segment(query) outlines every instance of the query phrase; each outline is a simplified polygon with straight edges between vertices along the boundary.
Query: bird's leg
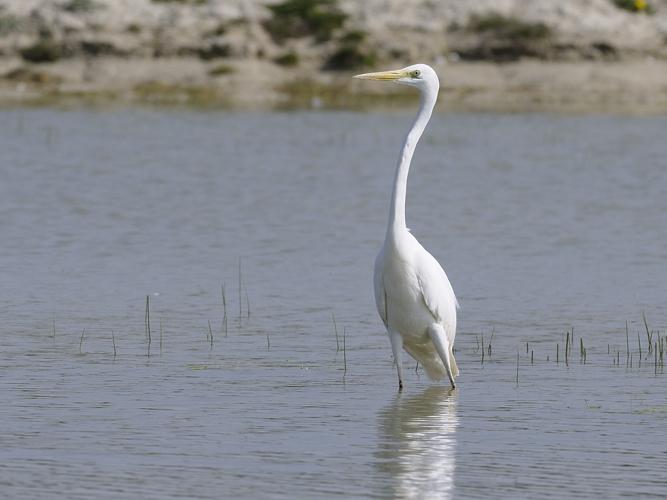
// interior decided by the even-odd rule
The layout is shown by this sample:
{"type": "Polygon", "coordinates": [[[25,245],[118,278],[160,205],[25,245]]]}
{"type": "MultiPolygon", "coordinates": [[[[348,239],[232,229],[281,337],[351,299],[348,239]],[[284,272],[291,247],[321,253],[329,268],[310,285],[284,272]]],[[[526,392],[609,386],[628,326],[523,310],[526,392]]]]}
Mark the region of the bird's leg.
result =
{"type": "Polygon", "coordinates": [[[433,324],[428,329],[429,335],[445,367],[450,382],[453,389],[455,389],[455,384],[451,369],[449,355],[450,350],[448,339],[443,327],[438,324],[433,324]]]}
{"type": "Polygon", "coordinates": [[[402,355],[402,351],[403,343],[401,335],[397,332],[390,330],[388,332],[390,339],[395,363],[396,363],[399,382],[399,390],[403,390],[403,376],[402,355]]]}

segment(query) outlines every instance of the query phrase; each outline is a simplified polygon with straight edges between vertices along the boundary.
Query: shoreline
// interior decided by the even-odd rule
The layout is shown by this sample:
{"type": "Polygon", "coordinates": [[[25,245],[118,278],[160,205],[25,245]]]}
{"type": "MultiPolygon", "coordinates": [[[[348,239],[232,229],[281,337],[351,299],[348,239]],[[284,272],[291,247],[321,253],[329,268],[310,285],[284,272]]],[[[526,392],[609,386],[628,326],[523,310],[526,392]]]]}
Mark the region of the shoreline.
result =
{"type": "MultiPolygon", "coordinates": [[[[414,94],[398,86],[370,86],[350,78],[358,72],[323,73],[305,68],[283,69],[263,61],[249,60],[227,61],[224,66],[230,70],[218,75],[212,74],[217,66],[192,58],[125,58],[103,57],[90,60],[73,59],[53,63],[27,66],[17,61],[0,61],[0,73],[7,75],[0,83],[0,107],[41,106],[83,107],[90,106],[116,107],[121,106],[181,106],[205,109],[261,110],[300,109],[337,109],[341,110],[399,108],[414,105],[414,94]]],[[[551,62],[528,60],[502,64],[483,62],[432,63],[441,78],[441,94],[438,110],[464,112],[523,112],[602,113],[644,115],[667,115],[667,61],[646,59],[608,62],[597,61],[551,62]]]]}

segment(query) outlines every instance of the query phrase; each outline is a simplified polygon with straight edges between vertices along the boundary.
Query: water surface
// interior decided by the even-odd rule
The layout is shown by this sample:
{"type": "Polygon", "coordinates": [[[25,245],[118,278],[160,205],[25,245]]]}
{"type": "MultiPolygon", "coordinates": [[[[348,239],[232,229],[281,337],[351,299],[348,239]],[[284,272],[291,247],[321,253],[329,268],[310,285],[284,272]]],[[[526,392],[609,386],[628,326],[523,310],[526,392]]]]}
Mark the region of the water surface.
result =
{"type": "Polygon", "coordinates": [[[456,345],[461,374],[457,391],[429,382],[420,370],[409,369],[406,391],[398,395],[390,348],[374,309],[371,264],[383,238],[395,159],[410,113],[197,113],[193,112],[13,110],[0,112],[0,277],[0,488],[10,498],[168,498],[457,497],[562,498],[665,494],[667,449],[662,438],[667,420],[664,375],[654,365],[641,315],[645,310],[654,341],[666,332],[667,186],[665,171],[667,118],[573,117],[546,115],[435,115],[416,153],[408,193],[408,225],[445,267],[462,306],[456,345]],[[567,365],[563,362],[565,331],[574,327],[576,343],[567,365]],[[150,296],[151,337],[150,358],[145,329],[145,296],[150,296]],[[626,320],[634,365],[626,368],[626,320]],[[586,365],[578,362],[581,336],[587,350],[586,365]],[[493,348],[481,363],[481,338],[493,348]],[[227,316],[224,322],[221,288],[224,284],[227,316]]]}

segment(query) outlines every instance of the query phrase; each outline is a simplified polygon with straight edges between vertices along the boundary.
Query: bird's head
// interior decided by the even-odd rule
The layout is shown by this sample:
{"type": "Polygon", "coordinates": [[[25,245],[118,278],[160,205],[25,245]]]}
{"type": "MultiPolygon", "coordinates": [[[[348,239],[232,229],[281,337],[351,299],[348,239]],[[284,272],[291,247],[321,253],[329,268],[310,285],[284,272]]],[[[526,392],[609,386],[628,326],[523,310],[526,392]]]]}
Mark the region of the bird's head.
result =
{"type": "Polygon", "coordinates": [[[423,91],[428,90],[437,92],[439,88],[439,80],[437,75],[431,67],[425,64],[415,64],[402,69],[362,74],[354,76],[354,78],[369,80],[373,80],[388,81],[404,85],[416,87],[423,91]]]}

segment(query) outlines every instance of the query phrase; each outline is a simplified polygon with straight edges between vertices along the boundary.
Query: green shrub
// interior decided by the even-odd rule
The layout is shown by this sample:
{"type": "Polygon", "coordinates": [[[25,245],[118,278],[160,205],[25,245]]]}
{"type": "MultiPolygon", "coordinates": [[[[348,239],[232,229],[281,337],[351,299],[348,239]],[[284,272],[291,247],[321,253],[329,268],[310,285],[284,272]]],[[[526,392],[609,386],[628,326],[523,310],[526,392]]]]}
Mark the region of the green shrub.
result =
{"type": "Polygon", "coordinates": [[[168,3],[189,4],[201,5],[206,4],[208,0],[152,0],[153,3],[168,3]]]}
{"type": "Polygon", "coordinates": [[[56,75],[26,67],[20,67],[10,71],[4,75],[5,79],[15,82],[20,82],[41,85],[54,85],[62,82],[62,78],[56,75]]]}
{"type": "Polygon", "coordinates": [[[619,8],[627,11],[639,13],[640,12],[644,12],[649,14],[653,14],[654,10],[647,0],[613,0],[614,5],[615,5],[619,8]]]}
{"type": "Polygon", "coordinates": [[[341,11],[336,0],[286,0],[281,3],[267,6],[274,16],[263,24],[265,28],[276,41],[281,42],[287,39],[313,36],[317,42],[329,41],[335,31],[342,27],[348,15],[341,11]]]}
{"type": "Polygon", "coordinates": [[[277,64],[282,66],[291,67],[295,66],[299,64],[299,57],[297,53],[293,51],[291,51],[274,58],[273,61],[277,64]]]}
{"type": "Polygon", "coordinates": [[[355,45],[343,44],[328,57],[324,65],[325,70],[341,71],[355,69],[363,67],[373,67],[376,63],[376,57],[374,53],[365,51],[355,45]]]}
{"type": "Polygon", "coordinates": [[[62,6],[65,11],[74,13],[89,12],[93,11],[99,7],[94,0],[70,0],[62,6]]]}
{"type": "Polygon", "coordinates": [[[0,18],[0,36],[3,36],[18,30],[20,24],[19,20],[16,16],[10,15],[2,15],[0,18]]]}
{"type": "Polygon", "coordinates": [[[92,56],[97,56],[112,55],[120,53],[113,44],[107,42],[101,41],[84,41],[86,40],[80,42],[80,50],[85,54],[92,56]]]}
{"type": "Polygon", "coordinates": [[[551,29],[545,24],[540,22],[528,22],[512,17],[507,17],[497,13],[491,13],[483,15],[475,15],[470,18],[467,28],[472,32],[489,34],[499,39],[512,40],[535,40],[548,38],[552,33],[551,29]]]}
{"type": "Polygon", "coordinates": [[[214,28],[206,33],[206,36],[212,37],[221,36],[227,33],[228,29],[228,27],[227,23],[221,22],[214,28]]]}
{"type": "Polygon", "coordinates": [[[337,49],[329,55],[325,62],[324,67],[325,70],[341,71],[351,70],[363,67],[374,66],[377,58],[375,52],[364,48],[364,42],[367,37],[367,32],[359,30],[355,30],[347,32],[340,36],[337,49]]]}
{"type": "Polygon", "coordinates": [[[20,51],[22,58],[27,61],[35,63],[47,63],[56,61],[62,57],[62,49],[60,46],[49,40],[40,40],[40,41],[20,51]]]}
{"type": "Polygon", "coordinates": [[[231,51],[230,46],[226,44],[221,44],[215,43],[205,47],[203,47],[197,50],[199,57],[203,60],[210,60],[218,58],[224,58],[229,57],[231,51]]]}
{"type": "Polygon", "coordinates": [[[222,64],[215,67],[209,70],[208,74],[211,76],[220,76],[230,74],[235,72],[235,69],[231,66],[226,64],[222,64]]]}
{"type": "Polygon", "coordinates": [[[340,42],[346,44],[359,44],[364,42],[367,37],[367,32],[360,30],[352,30],[347,32],[340,37],[340,42]]]}

